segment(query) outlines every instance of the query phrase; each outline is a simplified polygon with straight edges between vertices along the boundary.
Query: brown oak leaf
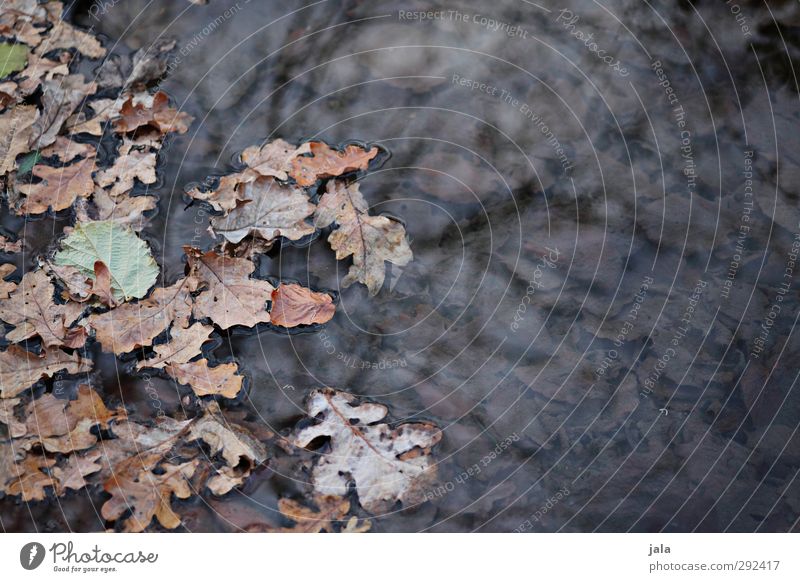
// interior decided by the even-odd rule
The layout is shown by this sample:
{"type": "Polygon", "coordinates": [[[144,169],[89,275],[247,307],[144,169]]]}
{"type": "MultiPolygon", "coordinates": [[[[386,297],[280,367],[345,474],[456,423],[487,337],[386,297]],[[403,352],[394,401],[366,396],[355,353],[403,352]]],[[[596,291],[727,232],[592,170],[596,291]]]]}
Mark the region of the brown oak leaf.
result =
{"type": "Polygon", "coordinates": [[[156,171],[157,155],[155,151],[145,151],[135,148],[133,143],[126,140],[119,150],[119,156],[115,161],[112,167],[98,172],[95,183],[104,188],[112,186],[109,192],[110,196],[115,198],[132,190],[136,179],[145,184],[154,184],[157,180],[156,171]]]}
{"type": "Polygon", "coordinates": [[[92,313],[88,319],[88,324],[95,332],[95,337],[104,350],[119,354],[128,353],[138,348],[152,345],[154,338],[165,331],[173,323],[180,328],[187,328],[192,307],[191,296],[192,282],[183,277],[172,286],[155,288],[150,296],[137,302],[128,302],[104,313],[92,313]]]}
{"type": "Polygon", "coordinates": [[[320,179],[340,176],[345,173],[358,170],[367,170],[370,161],[378,155],[379,150],[376,146],[367,150],[357,145],[348,145],[342,150],[338,150],[329,146],[323,142],[309,142],[308,147],[310,154],[299,155],[292,159],[289,174],[300,186],[307,187],[312,186],[320,179]]]}
{"type": "Polygon", "coordinates": [[[243,151],[240,157],[242,162],[263,176],[271,176],[282,181],[288,180],[289,176],[288,172],[292,169],[292,160],[299,155],[311,153],[311,142],[304,143],[300,147],[296,147],[281,139],[277,139],[263,146],[250,146],[243,151]]]}
{"type": "Polygon", "coordinates": [[[343,497],[334,495],[316,495],[313,501],[317,508],[311,508],[291,499],[283,498],[278,501],[278,510],[288,519],[295,523],[294,527],[275,529],[269,531],[289,533],[318,533],[323,531],[333,533],[343,524],[350,509],[350,502],[343,497]]]}
{"type": "Polygon", "coordinates": [[[15,265],[8,263],[0,264],[0,301],[8,298],[17,288],[17,284],[12,281],[6,281],[5,278],[12,274],[16,269],[15,265]]]}
{"type": "Polygon", "coordinates": [[[33,131],[32,127],[37,118],[38,113],[36,107],[31,105],[20,105],[12,109],[0,114],[0,134],[2,138],[0,142],[0,176],[15,169],[17,156],[30,150],[29,145],[33,131]]]}
{"type": "Polygon", "coordinates": [[[88,373],[92,368],[92,361],[81,357],[77,352],[71,355],[61,350],[51,350],[39,355],[27,351],[15,345],[10,345],[6,351],[0,352],[0,398],[11,398],[15,397],[44,377],[49,377],[62,369],[71,374],[88,373]]]}
{"type": "Polygon", "coordinates": [[[238,374],[238,366],[234,363],[225,363],[211,368],[206,358],[185,363],[171,363],[165,366],[164,370],[179,383],[189,386],[197,396],[218,395],[227,398],[234,398],[241,391],[244,377],[238,374]]]}
{"type": "Polygon", "coordinates": [[[171,364],[185,364],[201,352],[202,345],[210,339],[214,327],[198,323],[186,328],[174,326],[170,329],[170,339],[167,343],[156,345],[154,349],[156,355],[137,364],[137,369],[150,368],[162,369],[171,364]]]}
{"type": "Polygon", "coordinates": [[[315,292],[296,284],[281,284],[272,294],[272,307],[270,311],[273,324],[289,328],[301,325],[322,324],[328,322],[334,316],[335,308],[331,296],[326,293],[315,292]]]}
{"type": "Polygon", "coordinates": [[[120,110],[120,117],[114,121],[114,130],[119,133],[126,133],[134,131],[140,128],[149,126],[159,131],[163,134],[174,132],[182,134],[187,132],[190,124],[193,119],[191,115],[177,110],[169,106],[169,98],[164,92],[158,92],[153,96],[152,103],[148,108],[146,103],[135,101],[132,96],[127,99],[120,110]]]}
{"type": "Polygon", "coordinates": [[[42,83],[43,90],[42,99],[42,110],[32,127],[32,134],[29,141],[29,147],[43,148],[55,142],[58,134],[66,121],[86,97],[95,93],[98,87],[95,82],[85,83],[83,75],[75,74],[64,77],[58,75],[42,83]]]}
{"type": "Polygon", "coordinates": [[[348,273],[342,281],[342,286],[347,287],[357,280],[366,285],[371,296],[377,295],[385,279],[385,260],[403,267],[412,260],[413,255],[408,243],[404,226],[399,222],[383,216],[370,216],[368,212],[369,208],[360,191],[357,183],[349,185],[336,181],[328,183],[326,193],[322,196],[315,213],[315,225],[321,229],[335,222],[339,226],[332,231],[328,238],[331,248],[336,251],[336,258],[340,260],[352,255],[353,263],[348,273]]]}
{"type": "Polygon", "coordinates": [[[237,194],[239,200],[234,208],[225,216],[211,218],[212,231],[223,236],[229,242],[238,243],[249,235],[255,235],[267,241],[272,241],[280,237],[295,241],[314,232],[314,227],[305,220],[314,213],[315,207],[303,191],[295,187],[281,184],[269,176],[241,184],[237,194]]]}
{"type": "Polygon", "coordinates": [[[134,456],[115,467],[113,475],[106,480],[104,488],[112,497],[100,508],[103,518],[110,521],[116,521],[131,509],[131,515],[124,520],[123,532],[139,532],[147,528],[155,516],[162,526],[168,529],[174,529],[180,525],[181,520],[171,507],[171,495],[181,499],[189,498],[193,494],[189,482],[199,463],[198,459],[176,465],[161,462],[162,454],[151,454],[134,456]],[[153,469],[160,469],[157,474],[153,469]]]}
{"type": "Polygon", "coordinates": [[[223,256],[213,251],[203,252],[196,248],[185,247],[191,274],[203,285],[204,291],[195,298],[194,315],[198,318],[209,318],[223,329],[227,329],[235,325],[250,327],[270,321],[270,315],[267,309],[267,304],[274,289],[270,282],[251,278],[256,266],[250,259],[223,256]]]}
{"type": "Polygon", "coordinates": [[[93,157],[88,157],[70,165],[59,168],[43,165],[35,165],[32,171],[33,175],[42,181],[34,184],[27,183],[19,185],[17,190],[25,196],[17,210],[17,214],[40,214],[46,212],[50,209],[57,211],[72,207],[77,198],[90,196],[94,189],[92,174],[95,168],[95,161],[93,157]]]}
{"type": "Polygon", "coordinates": [[[74,48],[79,52],[87,57],[96,59],[105,56],[106,51],[95,36],[80,30],[68,23],[62,20],[58,20],[48,34],[43,43],[37,48],[36,52],[41,55],[56,48],[68,49],[69,48],[74,48]]]}
{"type": "Polygon", "coordinates": [[[0,319],[15,327],[5,335],[8,341],[16,343],[38,335],[45,346],[64,346],[74,348],[81,347],[85,342],[87,333],[84,327],[70,327],[81,314],[85,307],[73,301],[58,305],[54,300],[54,286],[44,270],[38,269],[24,275],[16,290],[12,292],[8,298],[0,300],[0,319]]]}

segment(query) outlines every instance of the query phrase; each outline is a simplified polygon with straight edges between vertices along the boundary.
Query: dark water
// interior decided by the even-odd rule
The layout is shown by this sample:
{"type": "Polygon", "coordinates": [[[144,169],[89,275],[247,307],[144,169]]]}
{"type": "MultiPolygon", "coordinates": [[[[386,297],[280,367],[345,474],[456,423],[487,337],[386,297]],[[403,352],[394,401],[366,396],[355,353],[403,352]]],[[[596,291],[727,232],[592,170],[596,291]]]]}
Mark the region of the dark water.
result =
{"type": "MultiPolygon", "coordinates": [[[[274,138],[377,141],[393,155],[360,186],[374,210],[402,218],[416,259],[404,269],[392,268],[384,290],[371,300],[362,286],[342,289],[338,314],[322,332],[288,335],[266,331],[222,337],[216,356],[237,358],[251,380],[242,405],[255,411],[269,428],[285,432],[302,416],[302,400],[311,388],[328,385],[387,403],[395,420],[429,419],[445,429],[437,454],[441,484],[424,506],[373,518],[374,531],[797,531],[800,512],[800,389],[797,385],[798,266],[800,154],[797,69],[800,7],[794,0],[759,2],[614,0],[609,2],[455,2],[451,3],[220,1],[197,7],[181,0],[123,2],[75,6],[74,21],[94,28],[116,52],[130,52],[163,36],[177,38],[180,58],[161,87],[197,119],[188,134],[172,140],[165,156],[159,213],[147,233],[170,282],[182,272],[182,244],[209,245],[208,216],[181,195],[187,184],[227,171],[243,147],[274,138]],[[409,11],[440,10],[426,21],[412,20],[409,11]]],[[[279,464],[259,471],[245,488],[224,498],[174,503],[190,531],[233,531],[255,522],[274,523],[277,497],[308,492],[304,477],[279,464]]],[[[260,273],[335,290],[344,270],[324,243],[303,248],[287,247],[261,260],[260,273]]],[[[102,529],[92,498],[82,491],[51,505],[2,509],[6,529],[102,529]]],[[[110,387],[118,385],[134,412],[147,416],[153,408],[144,383],[106,357],[101,378],[110,387]]],[[[179,395],[171,381],[153,379],[165,407],[179,407],[179,395]]],[[[52,232],[51,219],[36,227],[52,232]]]]}

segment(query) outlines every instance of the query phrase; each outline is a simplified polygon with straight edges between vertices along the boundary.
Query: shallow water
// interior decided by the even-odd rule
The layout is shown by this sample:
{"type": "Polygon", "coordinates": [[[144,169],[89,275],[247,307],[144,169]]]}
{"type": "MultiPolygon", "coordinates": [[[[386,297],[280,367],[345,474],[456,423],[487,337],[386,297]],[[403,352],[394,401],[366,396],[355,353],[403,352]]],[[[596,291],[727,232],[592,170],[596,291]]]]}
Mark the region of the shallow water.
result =
{"type": "MultiPolygon", "coordinates": [[[[373,518],[373,531],[797,531],[800,514],[800,398],[796,384],[798,284],[793,262],[800,228],[796,199],[800,176],[798,84],[792,61],[798,58],[800,6],[794,1],[738,2],[738,17],[725,2],[487,2],[452,2],[427,21],[412,20],[408,12],[429,9],[423,2],[209,2],[127,2],[75,5],[72,20],[97,31],[113,51],[127,53],[164,36],[177,38],[179,58],[160,87],[197,119],[188,134],[173,138],[163,158],[159,213],[146,232],[170,283],[182,272],[182,244],[210,245],[207,211],[182,195],[189,184],[230,171],[242,148],[270,139],[379,142],[392,154],[379,170],[366,175],[360,187],[375,211],[398,217],[407,225],[415,260],[405,268],[391,267],[384,290],[372,299],[361,285],[339,290],[343,267],[324,244],[280,249],[261,259],[260,274],[341,292],[337,316],[321,330],[289,335],[265,329],[222,337],[215,356],[237,358],[250,379],[244,405],[273,430],[287,432],[303,414],[303,400],[311,388],[328,385],[389,404],[394,420],[429,419],[443,427],[445,437],[436,450],[441,483],[426,504],[373,518]]],[[[275,523],[277,497],[308,492],[304,478],[279,465],[259,470],[244,489],[225,497],[173,503],[191,531],[233,531],[260,523],[275,523]]],[[[1,504],[5,530],[103,529],[98,510],[83,491],[48,505],[1,504]]],[[[122,396],[135,415],[177,408],[185,391],[162,377],[146,381],[106,355],[99,381],[122,396]]],[[[37,221],[33,252],[44,252],[62,223],[37,221]]]]}

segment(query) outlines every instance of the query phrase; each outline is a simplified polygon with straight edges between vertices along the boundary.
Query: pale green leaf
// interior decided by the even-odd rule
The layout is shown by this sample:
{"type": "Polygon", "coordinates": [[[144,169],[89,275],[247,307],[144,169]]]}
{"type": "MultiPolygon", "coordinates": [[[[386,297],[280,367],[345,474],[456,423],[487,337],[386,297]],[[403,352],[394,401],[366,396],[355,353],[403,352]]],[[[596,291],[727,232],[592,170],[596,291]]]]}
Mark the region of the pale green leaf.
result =
{"type": "Polygon", "coordinates": [[[144,297],[157,278],[159,269],[146,243],[131,230],[112,221],[98,221],[76,225],[73,231],[62,243],[62,249],[54,256],[55,265],[74,267],[94,282],[95,277],[94,266],[96,261],[101,261],[108,267],[111,277],[111,288],[113,296],[117,301],[144,297]]]}
{"type": "Polygon", "coordinates": [[[0,46],[0,79],[1,79],[12,73],[22,70],[26,65],[29,53],[28,48],[24,45],[18,44],[2,43],[0,46]]]}

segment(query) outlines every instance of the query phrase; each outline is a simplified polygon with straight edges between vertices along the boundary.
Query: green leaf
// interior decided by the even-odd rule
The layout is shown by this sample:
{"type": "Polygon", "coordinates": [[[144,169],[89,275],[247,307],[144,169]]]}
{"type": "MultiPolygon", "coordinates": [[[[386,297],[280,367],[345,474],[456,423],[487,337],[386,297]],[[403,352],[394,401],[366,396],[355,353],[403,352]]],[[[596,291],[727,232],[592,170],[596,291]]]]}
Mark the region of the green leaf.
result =
{"type": "Polygon", "coordinates": [[[42,157],[38,149],[37,151],[29,153],[22,158],[18,165],[18,176],[21,176],[31,172],[33,167],[42,157]]]}
{"type": "Polygon", "coordinates": [[[77,224],[70,235],[62,242],[62,249],[54,256],[55,265],[74,267],[94,282],[95,276],[94,266],[96,261],[101,261],[108,267],[111,277],[111,288],[113,296],[117,301],[144,297],[157,278],[159,269],[146,243],[131,230],[112,221],[98,221],[82,224],[77,224]]]}
{"type": "Polygon", "coordinates": [[[5,77],[24,68],[27,62],[29,50],[25,45],[18,44],[2,43],[0,46],[0,79],[5,77]]]}

